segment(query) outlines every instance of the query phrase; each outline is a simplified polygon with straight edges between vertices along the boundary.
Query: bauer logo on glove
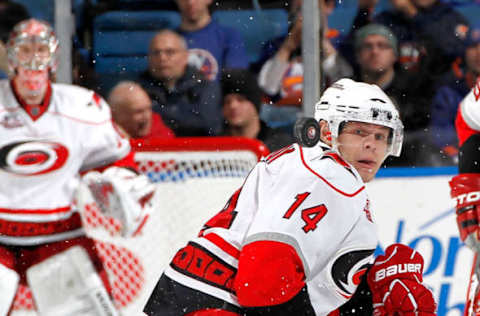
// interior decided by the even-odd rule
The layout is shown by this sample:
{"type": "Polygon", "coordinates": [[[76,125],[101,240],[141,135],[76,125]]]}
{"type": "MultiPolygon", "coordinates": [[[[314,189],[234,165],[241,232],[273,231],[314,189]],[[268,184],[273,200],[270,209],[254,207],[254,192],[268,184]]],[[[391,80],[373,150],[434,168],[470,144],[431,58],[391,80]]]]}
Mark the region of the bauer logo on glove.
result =
{"type": "Polygon", "coordinates": [[[415,315],[428,316],[435,316],[436,305],[431,291],[422,284],[423,257],[419,253],[407,246],[400,244],[394,244],[385,249],[385,254],[377,257],[374,264],[370,269],[367,275],[367,281],[372,293],[372,298],[375,316],[400,315],[417,316],[415,315]]]}
{"type": "Polygon", "coordinates": [[[375,274],[375,281],[377,282],[382,280],[387,277],[393,276],[404,273],[422,273],[421,268],[422,270],[422,265],[420,264],[410,264],[405,263],[403,264],[396,264],[389,266],[386,268],[378,270],[375,274]]]}

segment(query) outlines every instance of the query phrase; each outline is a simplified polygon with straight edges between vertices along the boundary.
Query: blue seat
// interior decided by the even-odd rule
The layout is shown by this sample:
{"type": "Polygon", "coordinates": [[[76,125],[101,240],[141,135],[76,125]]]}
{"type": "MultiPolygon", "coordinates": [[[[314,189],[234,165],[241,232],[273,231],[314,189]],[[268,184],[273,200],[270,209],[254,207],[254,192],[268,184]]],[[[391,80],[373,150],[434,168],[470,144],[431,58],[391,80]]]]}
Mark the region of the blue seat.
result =
{"type": "Polygon", "coordinates": [[[347,34],[350,32],[351,26],[355,17],[357,13],[358,8],[354,6],[347,6],[343,7],[338,5],[328,17],[328,22],[329,28],[338,30],[341,34],[347,34]]]}
{"type": "Polygon", "coordinates": [[[20,3],[26,8],[29,13],[31,17],[42,20],[46,21],[53,25],[54,19],[54,0],[34,0],[36,1],[28,0],[13,0],[12,2],[20,3]]]}
{"type": "Polygon", "coordinates": [[[480,2],[469,2],[471,3],[459,4],[454,5],[454,9],[462,14],[466,17],[470,24],[478,24],[478,21],[480,21],[480,2]]]}
{"type": "Polygon", "coordinates": [[[212,16],[219,24],[233,28],[240,32],[244,39],[249,60],[252,63],[259,59],[262,48],[266,41],[286,34],[288,30],[288,13],[283,9],[263,9],[261,10],[218,10],[213,12],[212,16]]]}
{"type": "Polygon", "coordinates": [[[180,17],[178,12],[174,11],[112,11],[100,15],[94,19],[93,35],[92,56],[94,62],[96,73],[111,73],[140,72],[146,69],[147,65],[147,60],[148,48],[150,41],[158,30],[166,28],[173,29],[177,28],[180,24],[180,17]]]}

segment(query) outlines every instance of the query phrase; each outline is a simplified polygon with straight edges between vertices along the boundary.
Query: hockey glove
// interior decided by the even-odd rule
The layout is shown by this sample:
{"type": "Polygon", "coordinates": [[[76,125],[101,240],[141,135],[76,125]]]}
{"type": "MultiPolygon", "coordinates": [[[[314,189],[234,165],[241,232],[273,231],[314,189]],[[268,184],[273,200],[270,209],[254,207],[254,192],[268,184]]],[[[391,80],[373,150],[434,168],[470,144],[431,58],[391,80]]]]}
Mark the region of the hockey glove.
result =
{"type": "Polygon", "coordinates": [[[125,237],[134,236],[140,232],[150,213],[152,208],[151,202],[154,192],[154,187],[145,175],[136,173],[128,169],[120,167],[110,167],[101,173],[96,171],[90,172],[84,176],[84,180],[87,184],[91,192],[96,203],[104,214],[119,220],[122,224],[121,235],[125,237]]]}
{"type": "Polygon", "coordinates": [[[479,231],[479,219],[480,217],[478,205],[480,205],[480,174],[476,173],[466,173],[455,176],[449,183],[451,191],[451,197],[456,199],[456,207],[457,223],[462,241],[470,248],[480,254],[479,231]]]}
{"type": "Polygon", "coordinates": [[[385,254],[378,256],[373,265],[368,272],[367,277],[367,281],[372,293],[372,298],[374,311],[373,316],[431,316],[435,315],[436,305],[431,291],[425,287],[422,283],[423,258],[420,254],[409,247],[401,244],[393,244],[386,249],[385,254]]]}

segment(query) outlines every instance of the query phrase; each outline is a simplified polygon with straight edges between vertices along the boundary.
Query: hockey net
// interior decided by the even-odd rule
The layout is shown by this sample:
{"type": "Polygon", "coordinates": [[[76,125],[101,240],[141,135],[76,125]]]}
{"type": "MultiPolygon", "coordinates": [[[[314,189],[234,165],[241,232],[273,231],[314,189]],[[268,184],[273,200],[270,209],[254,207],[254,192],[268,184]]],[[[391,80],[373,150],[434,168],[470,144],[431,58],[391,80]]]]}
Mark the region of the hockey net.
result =
{"type": "MultiPolygon", "coordinates": [[[[180,138],[169,140],[132,141],[132,145],[136,150],[135,158],[141,172],[145,173],[157,185],[154,201],[155,208],[140,236],[126,239],[119,236],[121,224],[112,218],[107,218],[102,215],[93,200],[86,201],[83,213],[83,219],[89,235],[95,239],[101,257],[108,273],[115,305],[120,310],[122,315],[142,315],[141,311],[156,283],[161,273],[177,250],[198,233],[204,222],[223,208],[231,194],[239,187],[259,158],[268,154],[266,147],[257,140],[229,137],[180,138]]],[[[31,292],[27,287],[19,286],[14,303],[14,316],[35,315],[31,292]]]]}

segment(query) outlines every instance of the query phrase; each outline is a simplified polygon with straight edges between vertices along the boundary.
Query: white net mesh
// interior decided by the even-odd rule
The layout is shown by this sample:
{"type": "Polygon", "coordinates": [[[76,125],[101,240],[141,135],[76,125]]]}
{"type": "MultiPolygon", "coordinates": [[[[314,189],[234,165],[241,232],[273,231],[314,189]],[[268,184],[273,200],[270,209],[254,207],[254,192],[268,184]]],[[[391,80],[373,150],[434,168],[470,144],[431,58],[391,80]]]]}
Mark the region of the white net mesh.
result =
{"type": "MultiPolygon", "coordinates": [[[[227,140],[219,138],[217,142],[212,140],[210,148],[195,149],[195,140],[189,141],[187,148],[183,147],[185,143],[177,150],[165,152],[151,150],[136,153],[135,159],[138,163],[140,171],[145,173],[158,185],[154,198],[155,211],[149,219],[140,236],[128,239],[121,238],[118,234],[122,224],[114,219],[103,217],[94,201],[87,201],[83,213],[83,219],[89,234],[95,239],[101,257],[108,273],[116,306],[123,315],[142,315],[141,311],[163,269],[177,250],[198,233],[204,222],[221,210],[232,193],[242,184],[244,179],[257,161],[259,153],[251,149],[239,149],[243,147],[237,139],[234,144],[238,144],[238,148],[227,140]]],[[[18,316],[36,315],[33,311],[32,295],[28,287],[21,286],[15,299],[13,315],[18,316]]]]}

